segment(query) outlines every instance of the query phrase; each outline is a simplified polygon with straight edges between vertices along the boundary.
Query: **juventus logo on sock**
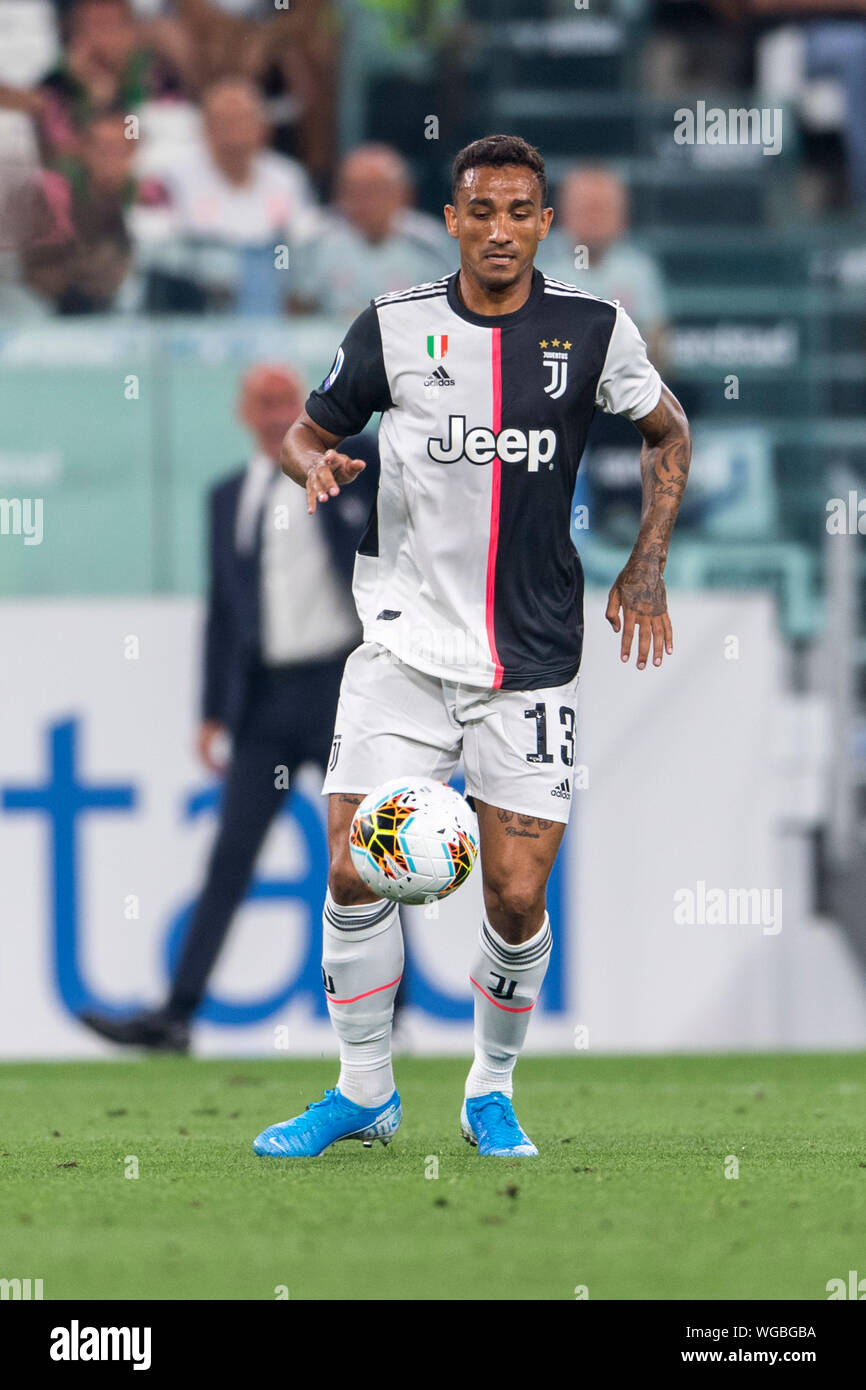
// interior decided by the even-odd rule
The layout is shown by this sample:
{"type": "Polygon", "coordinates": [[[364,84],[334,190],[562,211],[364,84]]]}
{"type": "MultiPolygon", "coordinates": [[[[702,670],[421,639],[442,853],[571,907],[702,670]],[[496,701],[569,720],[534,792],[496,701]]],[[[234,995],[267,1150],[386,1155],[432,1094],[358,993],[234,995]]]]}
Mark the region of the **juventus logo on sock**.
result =
{"type": "Polygon", "coordinates": [[[330,760],[328,766],[328,770],[332,771],[335,769],[339,755],[341,744],[342,734],[338,733],[334,735],[331,752],[330,760]]]}

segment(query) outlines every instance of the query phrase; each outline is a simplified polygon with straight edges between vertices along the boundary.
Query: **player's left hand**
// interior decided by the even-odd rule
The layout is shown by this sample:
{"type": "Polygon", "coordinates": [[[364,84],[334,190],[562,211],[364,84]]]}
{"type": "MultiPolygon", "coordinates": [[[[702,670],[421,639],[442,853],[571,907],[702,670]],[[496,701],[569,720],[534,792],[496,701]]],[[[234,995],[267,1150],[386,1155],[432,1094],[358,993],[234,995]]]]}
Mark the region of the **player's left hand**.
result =
{"type": "Polygon", "coordinates": [[[673,637],[671,621],[667,611],[666,592],[661,569],[657,567],[636,567],[629,562],[611,587],[605,616],[616,634],[622,630],[621,657],[622,662],[629,662],[635,627],[638,631],[637,669],[644,669],[652,646],[654,666],[661,666],[664,654],[673,654],[673,637]]]}

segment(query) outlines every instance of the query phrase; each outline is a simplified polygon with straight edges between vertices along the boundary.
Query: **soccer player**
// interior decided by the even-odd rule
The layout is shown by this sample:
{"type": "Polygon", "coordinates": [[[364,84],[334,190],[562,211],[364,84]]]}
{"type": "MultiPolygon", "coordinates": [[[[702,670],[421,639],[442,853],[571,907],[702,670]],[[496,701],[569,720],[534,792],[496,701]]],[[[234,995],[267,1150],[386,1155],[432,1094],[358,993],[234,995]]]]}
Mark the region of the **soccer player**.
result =
{"type": "Polygon", "coordinates": [[[391,777],[449,779],[462,750],[467,790],[478,814],[484,913],[470,977],[475,1001],[475,1050],[460,1118],[463,1136],[485,1156],[532,1156],[538,1152],[512,1110],[513,1071],[549,961],[551,938],[545,889],[569,816],[582,634],[583,575],[570,535],[570,509],[578,465],[595,407],[630,417],[642,435],[643,513],[634,550],[611,588],[606,613],[627,663],[637,638],[637,669],[660,664],[674,649],[663,576],[669,540],[687,479],[691,445],[684,411],[647,359],[645,343],[622,307],[538,272],[533,259],[551,224],[543,157],[520,138],[494,134],[466,146],[453,163],[453,203],[445,208],[446,229],[459,242],[460,270],[449,277],[375,299],[349,328],[323,386],[313,391],[283,444],[283,469],[305,489],[310,514],[353,482],[365,465],[339,451],[339,444],[381,411],[379,496],[355,563],[354,590],[365,638],[346,662],[328,771],[330,870],[323,917],[323,978],[342,1061],[337,1085],[303,1114],[265,1130],[253,1143],[258,1155],[315,1156],[339,1139],[390,1142],[402,1119],[390,1053],[391,1017],[404,956],[397,904],[374,895],[350,863],[349,830],[356,807],[372,788],[391,777]]]}

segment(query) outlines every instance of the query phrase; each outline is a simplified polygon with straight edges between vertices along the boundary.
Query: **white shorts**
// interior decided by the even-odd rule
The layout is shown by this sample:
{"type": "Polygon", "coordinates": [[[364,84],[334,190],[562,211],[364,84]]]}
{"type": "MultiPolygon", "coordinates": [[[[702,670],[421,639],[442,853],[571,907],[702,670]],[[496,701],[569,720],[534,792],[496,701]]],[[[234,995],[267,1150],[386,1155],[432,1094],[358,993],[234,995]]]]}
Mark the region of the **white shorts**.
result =
{"type": "Polygon", "coordinates": [[[391,778],[416,776],[448,781],[463,754],[467,794],[499,808],[564,823],[568,821],[574,779],[576,705],[579,676],[561,686],[527,691],[493,690],[451,682],[409,667],[378,643],[364,642],[349,655],[343,675],[331,752],[322,794],[345,792],[364,794],[391,778]]]}

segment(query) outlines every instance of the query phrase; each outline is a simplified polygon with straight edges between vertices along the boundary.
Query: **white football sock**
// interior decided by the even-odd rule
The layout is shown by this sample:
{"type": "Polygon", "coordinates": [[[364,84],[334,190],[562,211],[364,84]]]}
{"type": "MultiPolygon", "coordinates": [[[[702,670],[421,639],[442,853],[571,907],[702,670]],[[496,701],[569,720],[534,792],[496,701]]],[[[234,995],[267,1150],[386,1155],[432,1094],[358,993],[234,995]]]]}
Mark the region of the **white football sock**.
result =
{"type": "Polygon", "coordinates": [[[387,1102],[395,1088],[391,1056],[391,1031],[394,1001],[403,968],[403,940],[396,902],[381,899],[376,902],[347,906],[335,903],[328,888],[323,913],[323,978],[331,1021],[340,1040],[341,1069],[337,1087],[346,1098],[365,1107],[387,1102]]]}
{"type": "Polygon", "coordinates": [[[548,967],[552,942],[549,915],[545,912],[543,923],[537,934],[525,942],[512,946],[505,942],[484,918],[478,938],[479,949],[470,974],[475,996],[475,1058],[467,1078],[465,1092],[467,1098],[499,1091],[510,1097],[513,1093],[513,1070],[524,1041],[532,1011],[548,967]]]}

